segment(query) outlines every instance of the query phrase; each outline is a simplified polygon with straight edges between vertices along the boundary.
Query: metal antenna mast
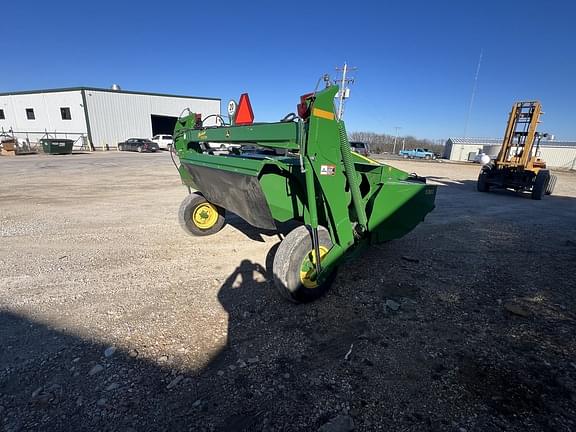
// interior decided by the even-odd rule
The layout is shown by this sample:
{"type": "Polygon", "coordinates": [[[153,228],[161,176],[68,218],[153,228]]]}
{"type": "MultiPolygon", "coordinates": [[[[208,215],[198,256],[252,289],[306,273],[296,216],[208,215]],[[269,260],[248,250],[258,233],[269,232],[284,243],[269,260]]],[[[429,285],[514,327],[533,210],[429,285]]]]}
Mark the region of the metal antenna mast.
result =
{"type": "Polygon", "coordinates": [[[343,116],[344,108],[344,100],[348,98],[350,93],[350,89],[347,85],[354,83],[355,78],[351,77],[347,77],[347,72],[357,70],[357,67],[349,67],[345,61],[343,68],[336,68],[337,71],[342,71],[342,78],[338,80],[335,80],[335,83],[340,83],[340,90],[338,95],[339,101],[338,115],[338,119],[341,120],[343,116]]]}
{"type": "Polygon", "coordinates": [[[476,91],[478,78],[482,60],[483,54],[483,49],[481,49],[477,67],[472,91],[471,96],[469,107],[466,119],[464,131],[464,138],[468,137],[467,136],[468,126],[472,110],[474,100],[476,91]]]}

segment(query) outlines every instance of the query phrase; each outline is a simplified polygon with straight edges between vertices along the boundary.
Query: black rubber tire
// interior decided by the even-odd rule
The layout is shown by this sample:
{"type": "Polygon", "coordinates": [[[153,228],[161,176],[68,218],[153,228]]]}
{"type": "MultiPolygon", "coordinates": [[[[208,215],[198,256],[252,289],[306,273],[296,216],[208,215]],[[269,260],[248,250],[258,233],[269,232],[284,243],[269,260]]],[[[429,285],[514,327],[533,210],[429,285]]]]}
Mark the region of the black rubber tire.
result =
{"type": "Polygon", "coordinates": [[[426,160],[430,160],[431,158],[431,156],[427,155],[425,157],[426,160]]]}
{"type": "Polygon", "coordinates": [[[207,229],[199,228],[193,221],[192,216],[195,209],[200,205],[204,203],[209,203],[200,193],[192,193],[183,200],[178,211],[178,219],[180,225],[184,231],[193,236],[206,236],[214,234],[220,231],[225,224],[225,209],[212,204],[218,210],[218,218],[215,224],[211,227],[207,229]]]}
{"type": "MultiPolygon", "coordinates": [[[[300,278],[300,270],[303,262],[309,252],[313,249],[312,237],[309,226],[299,226],[290,232],[280,244],[273,261],[273,275],[275,285],[283,297],[295,303],[304,303],[313,301],[319,298],[327,292],[332,284],[336,276],[335,270],[329,275],[323,283],[314,288],[309,288],[304,286],[300,278]]],[[[318,227],[319,244],[329,249],[333,246],[328,230],[323,227],[318,227]]]]}
{"type": "Polygon", "coordinates": [[[550,179],[550,174],[548,170],[540,170],[534,179],[534,183],[532,188],[531,197],[534,200],[541,200],[545,192],[550,179]]]}
{"type": "Polygon", "coordinates": [[[487,181],[487,174],[485,171],[481,171],[478,178],[477,183],[477,190],[480,192],[489,192],[490,188],[490,186],[487,181]]]}
{"type": "Polygon", "coordinates": [[[117,146],[118,151],[123,151],[123,144],[122,146],[121,144],[117,146]]]}
{"type": "Polygon", "coordinates": [[[410,157],[407,155],[403,155],[404,160],[405,159],[408,159],[410,157]]]}
{"type": "Polygon", "coordinates": [[[138,146],[137,148],[137,152],[142,153],[143,149],[142,146],[138,146]]]}
{"type": "Polygon", "coordinates": [[[554,175],[550,175],[550,178],[545,191],[545,195],[551,195],[554,191],[556,184],[557,180],[557,176],[554,175]]]}

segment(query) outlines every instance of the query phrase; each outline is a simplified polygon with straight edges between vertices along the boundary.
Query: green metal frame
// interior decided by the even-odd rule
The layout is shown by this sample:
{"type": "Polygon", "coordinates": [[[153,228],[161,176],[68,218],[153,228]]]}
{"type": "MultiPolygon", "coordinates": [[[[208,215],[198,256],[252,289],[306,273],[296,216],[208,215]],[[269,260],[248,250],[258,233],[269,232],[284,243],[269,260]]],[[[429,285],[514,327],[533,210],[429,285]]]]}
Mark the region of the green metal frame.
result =
{"type": "Polygon", "coordinates": [[[306,101],[310,114],[308,118],[290,122],[262,123],[241,126],[227,125],[216,127],[204,127],[197,125],[196,114],[191,114],[178,120],[174,133],[175,149],[181,162],[180,171],[182,180],[187,186],[198,189],[185,166],[209,168],[223,173],[232,173],[257,179],[273,219],[280,222],[297,220],[311,227],[313,234],[320,224],[329,230],[333,245],[322,261],[319,282],[345,257],[351,256],[370,243],[377,243],[401,237],[414,228],[434,207],[436,186],[426,184],[422,179],[351,152],[343,122],[334,117],[334,99],[339,87],[332,86],[309,97],[306,101]],[[285,150],[286,155],[254,157],[209,154],[201,146],[206,142],[254,143],[262,147],[285,150]]]}

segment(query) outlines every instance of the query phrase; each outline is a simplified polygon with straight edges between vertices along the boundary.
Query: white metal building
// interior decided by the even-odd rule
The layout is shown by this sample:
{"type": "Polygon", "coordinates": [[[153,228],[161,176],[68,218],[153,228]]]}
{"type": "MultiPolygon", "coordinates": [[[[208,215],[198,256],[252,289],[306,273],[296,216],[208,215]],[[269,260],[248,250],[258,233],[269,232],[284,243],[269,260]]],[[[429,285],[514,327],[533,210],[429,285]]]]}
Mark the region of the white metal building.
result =
{"type": "Polygon", "coordinates": [[[466,161],[470,160],[471,155],[476,155],[483,152],[491,156],[497,155],[500,147],[502,143],[502,139],[482,138],[449,138],[446,142],[444,150],[444,158],[452,160],[462,161],[466,161]]]}
{"type": "MultiPolygon", "coordinates": [[[[70,88],[18,92],[0,93],[0,133],[13,133],[16,137],[35,142],[48,134],[52,137],[72,139],[76,141],[75,146],[88,145],[95,147],[115,147],[117,143],[132,137],[139,138],[149,138],[157,134],[172,134],[177,117],[187,108],[196,113],[201,113],[203,117],[220,113],[221,99],[187,96],[84,87],[70,88]]],[[[214,117],[206,124],[214,124],[214,117]]]]}
{"type": "MultiPolygon", "coordinates": [[[[464,161],[473,160],[474,156],[482,152],[488,155],[493,159],[497,157],[499,151],[502,144],[503,139],[467,138],[449,138],[446,142],[445,148],[443,156],[447,159],[459,161],[464,161]]],[[[561,169],[576,170],[576,141],[548,141],[542,140],[539,149],[540,155],[546,163],[548,167],[561,169]]]]}

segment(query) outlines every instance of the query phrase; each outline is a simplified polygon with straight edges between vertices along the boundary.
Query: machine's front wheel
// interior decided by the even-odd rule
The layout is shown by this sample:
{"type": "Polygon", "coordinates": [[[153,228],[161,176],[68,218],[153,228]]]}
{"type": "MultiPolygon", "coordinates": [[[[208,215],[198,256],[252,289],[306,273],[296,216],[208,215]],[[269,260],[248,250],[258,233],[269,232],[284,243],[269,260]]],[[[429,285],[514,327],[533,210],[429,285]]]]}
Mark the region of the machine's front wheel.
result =
{"type": "Polygon", "coordinates": [[[480,192],[489,192],[489,185],[487,181],[487,175],[485,171],[482,171],[479,175],[477,182],[477,190],[480,192]]]}
{"type": "Polygon", "coordinates": [[[225,210],[209,202],[201,195],[197,193],[192,193],[184,199],[180,207],[178,215],[179,222],[184,231],[194,236],[205,236],[217,233],[221,230],[225,223],[225,210]]]}
{"type": "Polygon", "coordinates": [[[532,189],[531,198],[535,200],[541,200],[545,192],[547,187],[550,180],[550,174],[548,170],[540,170],[536,176],[534,182],[532,189]]]}
{"type": "MultiPolygon", "coordinates": [[[[317,257],[314,249],[311,234],[307,226],[300,226],[289,233],[280,244],[274,258],[273,266],[274,282],[281,294],[289,300],[297,303],[313,301],[322,296],[330,287],[336,275],[334,270],[320,285],[313,276],[317,257]]],[[[320,261],[332,246],[332,242],[328,231],[323,227],[318,227],[320,261]]]]}

